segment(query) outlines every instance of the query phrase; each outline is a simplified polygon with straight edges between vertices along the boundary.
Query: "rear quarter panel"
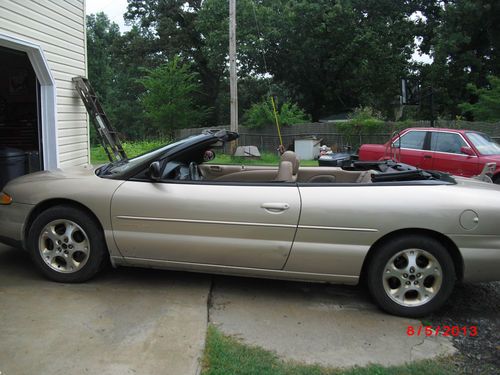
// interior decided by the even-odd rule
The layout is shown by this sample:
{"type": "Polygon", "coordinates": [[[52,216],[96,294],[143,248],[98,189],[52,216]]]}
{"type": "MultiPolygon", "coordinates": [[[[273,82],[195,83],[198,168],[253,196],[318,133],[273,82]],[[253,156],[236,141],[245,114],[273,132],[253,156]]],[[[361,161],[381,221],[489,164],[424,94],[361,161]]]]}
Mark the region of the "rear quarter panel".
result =
{"type": "MultiPolygon", "coordinates": [[[[460,238],[476,238],[479,242],[489,237],[494,248],[498,243],[490,239],[499,236],[500,208],[500,190],[496,185],[480,183],[467,187],[460,182],[456,185],[429,185],[383,186],[374,184],[343,186],[339,185],[321,186],[300,186],[302,210],[298,228],[290,257],[284,270],[305,272],[328,273],[345,276],[346,282],[353,281],[359,276],[364,260],[371,246],[377,241],[388,234],[398,230],[414,228],[436,231],[456,240],[459,249],[465,242],[460,238]],[[460,223],[460,216],[466,210],[474,210],[480,218],[479,223],[473,230],[465,230],[460,223]]],[[[500,248],[490,250],[499,254],[500,248]]]]}

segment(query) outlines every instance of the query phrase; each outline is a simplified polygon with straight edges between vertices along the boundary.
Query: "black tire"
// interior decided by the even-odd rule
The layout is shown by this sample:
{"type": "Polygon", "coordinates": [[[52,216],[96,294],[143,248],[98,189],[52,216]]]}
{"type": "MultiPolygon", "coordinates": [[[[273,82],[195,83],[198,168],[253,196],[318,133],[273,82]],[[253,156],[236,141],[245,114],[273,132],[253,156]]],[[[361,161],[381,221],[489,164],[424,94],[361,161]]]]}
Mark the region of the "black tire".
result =
{"type": "Polygon", "coordinates": [[[498,184],[500,184],[500,174],[498,174],[492,177],[492,179],[493,183],[498,184]]]}
{"type": "Polygon", "coordinates": [[[61,205],[52,207],[44,211],[34,220],[29,231],[28,242],[28,249],[37,267],[45,277],[56,282],[69,283],[78,283],[86,281],[95,276],[104,266],[108,259],[108,251],[105,242],[104,236],[99,226],[95,221],[96,219],[82,210],[71,206],[65,206],[61,205]],[[50,223],[59,220],[68,220],[76,224],[82,229],[86,236],[90,246],[88,246],[88,253],[85,257],[85,263],[76,272],[62,273],[50,267],[42,257],[40,249],[40,237],[45,227],[50,223]]]}
{"type": "MultiPolygon", "coordinates": [[[[375,301],[381,309],[391,314],[400,316],[417,318],[425,316],[435,311],[441,307],[449,297],[453,289],[456,278],[454,263],[447,249],[438,241],[432,238],[419,235],[409,235],[395,238],[381,245],[371,259],[367,269],[367,283],[370,292],[375,301]],[[394,279],[390,280],[390,276],[384,278],[383,276],[386,271],[386,267],[393,258],[399,253],[411,249],[416,249],[423,250],[433,256],[438,263],[441,269],[440,286],[429,301],[418,302],[417,298],[414,300],[422,305],[410,306],[410,303],[398,302],[391,298],[385,288],[389,286],[394,279]]],[[[421,289],[421,292],[412,292],[408,291],[403,293],[395,293],[395,295],[401,295],[405,296],[409,293],[410,297],[425,295],[427,297],[426,289],[421,289]]],[[[411,274],[405,273],[408,277],[400,280],[408,280],[404,283],[410,282],[410,288],[413,281],[408,281],[411,274]]],[[[403,283],[396,278],[396,284],[395,290],[403,283]]],[[[421,279],[420,287],[424,288],[424,283],[421,279]]],[[[433,283],[437,279],[426,279],[433,283]]]]}

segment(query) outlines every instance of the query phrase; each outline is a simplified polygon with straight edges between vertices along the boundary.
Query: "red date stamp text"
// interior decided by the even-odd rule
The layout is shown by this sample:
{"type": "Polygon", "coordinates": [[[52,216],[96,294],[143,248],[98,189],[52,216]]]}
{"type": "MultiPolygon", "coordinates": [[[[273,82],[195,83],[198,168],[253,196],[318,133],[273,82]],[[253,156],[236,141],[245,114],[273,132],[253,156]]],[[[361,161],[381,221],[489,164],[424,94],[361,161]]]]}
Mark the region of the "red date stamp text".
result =
{"type": "Polygon", "coordinates": [[[451,337],[465,336],[476,337],[478,334],[478,330],[477,326],[446,326],[448,325],[440,326],[413,326],[409,325],[406,332],[408,336],[426,336],[426,337],[442,335],[443,336],[453,336],[451,337]]]}

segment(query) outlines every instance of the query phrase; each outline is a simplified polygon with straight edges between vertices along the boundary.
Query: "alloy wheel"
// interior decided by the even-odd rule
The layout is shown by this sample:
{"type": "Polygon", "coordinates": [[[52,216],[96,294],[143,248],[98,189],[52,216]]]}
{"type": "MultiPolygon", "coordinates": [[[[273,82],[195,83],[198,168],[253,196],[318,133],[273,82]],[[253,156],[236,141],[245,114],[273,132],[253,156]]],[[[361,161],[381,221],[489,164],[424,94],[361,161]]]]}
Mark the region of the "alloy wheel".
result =
{"type": "Polygon", "coordinates": [[[384,290],[389,297],[398,304],[405,307],[412,307],[424,305],[434,298],[438,293],[441,287],[443,281],[442,268],[436,258],[430,253],[421,249],[406,249],[397,253],[389,260],[384,268],[382,278],[384,290]]]}
{"type": "Polygon", "coordinates": [[[56,271],[62,273],[73,273],[78,271],[87,263],[90,253],[90,242],[88,237],[84,230],[77,224],[70,220],[62,219],[52,221],[43,228],[39,237],[39,249],[40,255],[47,266],[56,271]]]}

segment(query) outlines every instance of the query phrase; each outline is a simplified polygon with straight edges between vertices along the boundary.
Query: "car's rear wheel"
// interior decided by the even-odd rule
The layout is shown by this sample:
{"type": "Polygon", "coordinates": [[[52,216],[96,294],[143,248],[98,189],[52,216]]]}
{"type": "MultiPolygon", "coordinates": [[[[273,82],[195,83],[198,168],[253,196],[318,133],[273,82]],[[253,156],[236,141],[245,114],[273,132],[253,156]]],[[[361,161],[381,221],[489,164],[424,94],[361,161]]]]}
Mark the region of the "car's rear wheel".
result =
{"type": "Polygon", "coordinates": [[[92,278],[105,264],[107,251],[104,238],[101,230],[92,216],[82,210],[69,206],[55,206],[41,213],[34,221],[29,232],[28,245],[35,263],[40,271],[48,278],[55,281],[71,283],[82,282],[92,278]]]}
{"type": "Polygon", "coordinates": [[[390,240],[377,249],[368,266],[367,280],[370,291],[377,304],[385,311],[399,316],[418,317],[425,316],[441,307],[451,293],[455,282],[455,272],[453,260],[445,247],[438,241],[432,238],[414,235],[410,235],[390,240]]]}

